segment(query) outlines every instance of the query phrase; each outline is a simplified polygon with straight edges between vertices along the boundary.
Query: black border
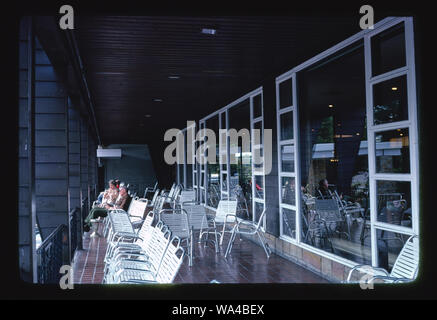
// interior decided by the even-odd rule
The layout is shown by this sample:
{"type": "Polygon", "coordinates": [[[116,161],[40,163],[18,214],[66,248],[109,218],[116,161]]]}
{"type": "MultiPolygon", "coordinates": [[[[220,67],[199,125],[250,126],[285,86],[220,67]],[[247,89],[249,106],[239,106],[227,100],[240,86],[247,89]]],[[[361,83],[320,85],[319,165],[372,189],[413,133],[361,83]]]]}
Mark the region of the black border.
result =
{"type": "Polygon", "coordinates": [[[433,91],[425,80],[425,73],[430,71],[432,51],[425,49],[425,44],[434,42],[432,9],[418,0],[413,3],[364,1],[344,4],[338,2],[288,1],[277,3],[271,1],[234,3],[223,1],[188,2],[184,1],[170,2],[161,1],[153,3],[148,1],[86,2],[68,1],[17,1],[10,3],[15,7],[5,9],[6,13],[2,19],[4,33],[2,49],[3,53],[2,87],[5,88],[2,99],[3,125],[7,127],[3,132],[3,147],[2,164],[4,179],[4,191],[15,195],[4,200],[7,204],[2,207],[2,238],[0,270],[1,280],[0,299],[149,299],[154,306],[160,299],[160,304],[169,307],[182,303],[189,305],[205,305],[220,301],[228,301],[235,304],[245,301],[250,304],[265,304],[278,306],[269,300],[283,300],[278,304],[282,307],[287,307],[287,300],[318,299],[436,299],[437,295],[433,285],[437,284],[434,251],[436,241],[434,227],[437,213],[431,205],[435,197],[431,179],[433,170],[432,141],[433,135],[431,131],[431,108],[436,107],[427,101],[433,91]],[[18,181],[17,154],[18,139],[16,134],[18,119],[16,108],[18,104],[18,24],[20,17],[28,15],[58,15],[59,7],[64,4],[71,4],[75,10],[75,14],[94,15],[110,14],[125,15],[301,15],[355,15],[359,19],[359,7],[364,4],[370,4],[375,8],[376,21],[384,17],[394,15],[408,15],[414,17],[417,90],[418,96],[420,176],[420,193],[421,267],[419,277],[414,283],[396,286],[378,286],[373,290],[361,290],[358,285],[331,284],[327,285],[308,284],[200,285],[177,285],[150,287],[111,287],[96,285],[75,285],[75,290],[62,290],[57,286],[45,286],[28,284],[19,280],[17,253],[18,226],[17,219],[16,182],[18,181]],[[201,304],[192,300],[203,300],[201,304]]]}

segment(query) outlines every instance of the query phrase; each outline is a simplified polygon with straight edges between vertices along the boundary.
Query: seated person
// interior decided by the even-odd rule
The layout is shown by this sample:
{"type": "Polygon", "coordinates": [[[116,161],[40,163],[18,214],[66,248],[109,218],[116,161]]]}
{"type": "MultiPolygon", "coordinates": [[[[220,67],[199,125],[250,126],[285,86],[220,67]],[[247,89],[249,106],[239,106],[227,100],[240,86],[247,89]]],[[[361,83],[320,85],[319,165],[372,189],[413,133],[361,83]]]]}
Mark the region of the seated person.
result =
{"type": "Polygon", "coordinates": [[[113,209],[111,210],[118,209],[127,210],[129,203],[129,197],[127,188],[124,186],[122,186],[118,195],[116,199],[113,203],[107,203],[102,207],[96,207],[92,209],[87,217],[84,222],[84,231],[88,232],[90,230],[92,219],[96,219],[98,217],[107,217],[107,211],[113,209]]]}
{"type": "Polygon", "coordinates": [[[102,208],[108,203],[113,203],[116,201],[119,191],[117,187],[116,180],[110,180],[109,183],[109,187],[105,192],[102,198],[102,200],[98,207],[102,208]]]}
{"type": "Polygon", "coordinates": [[[317,193],[316,197],[322,199],[330,199],[332,198],[332,194],[329,188],[328,180],[327,179],[323,179],[319,181],[319,185],[316,192],[317,193]]]}

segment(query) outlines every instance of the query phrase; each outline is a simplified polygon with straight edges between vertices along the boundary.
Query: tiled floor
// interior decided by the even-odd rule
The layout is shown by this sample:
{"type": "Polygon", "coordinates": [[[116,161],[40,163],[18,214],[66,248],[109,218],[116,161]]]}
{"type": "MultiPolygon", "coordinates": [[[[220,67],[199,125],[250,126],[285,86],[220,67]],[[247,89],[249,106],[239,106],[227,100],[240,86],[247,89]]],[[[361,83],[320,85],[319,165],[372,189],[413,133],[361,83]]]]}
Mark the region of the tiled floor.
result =
{"type": "MultiPolygon", "coordinates": [[[[274,254],[268,259],[261,247],[247,240],[236,241],[231,254],[227,259],[223,258],[227,243],[226,237],[221,252],[216,254],[212,245],[205,246],[201,244],[195,243],[195,255],[192,268],[188,266],[188,259],[185,260],[175,279],[174,283],[208,283],[215,280],[221,283],[327,283],[327,281],[314,273],[281,257],[274,254]]],[[[90,238],[88,232],[84,235],[83,250],[77,251],[74,264],[74,275],[75,283],[81,284],[102,283],[104,265],[103,261],[106,250],[106,240],[102,238],[90,238]]]]}

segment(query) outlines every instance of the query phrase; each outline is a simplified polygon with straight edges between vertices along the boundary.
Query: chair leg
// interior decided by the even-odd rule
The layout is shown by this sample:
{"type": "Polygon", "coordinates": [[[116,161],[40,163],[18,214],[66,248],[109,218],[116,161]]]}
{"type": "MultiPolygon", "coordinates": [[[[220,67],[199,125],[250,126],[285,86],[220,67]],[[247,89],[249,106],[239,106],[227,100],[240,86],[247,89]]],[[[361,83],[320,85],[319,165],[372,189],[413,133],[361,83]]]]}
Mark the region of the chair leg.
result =
{"type": "Polygon", "coordinates": [[[223,228],[221,234],[220,245],[224,244],[223,243],[224,236],[225,232],[226,222],[226,218],[223,225],[223,228]]]}
{"type": "Polygon", "coordinates": [[[260,230],[257,230],[257,234],[261,242],[265,252],[267,256],[268,259],[270,256],[269,252],[267,251],[269,251],[266,246],[266,241],[264,235],[261,235],[259,231],[260,230]]]}
{"type": "Polygon", "coordinates": [[[226,259],[229,253],[230,253],[232,249],[233,243],[236,237],[236,227],[234,227],[232,231],[230,239],[225,253],[225,257],[226,259]]]}

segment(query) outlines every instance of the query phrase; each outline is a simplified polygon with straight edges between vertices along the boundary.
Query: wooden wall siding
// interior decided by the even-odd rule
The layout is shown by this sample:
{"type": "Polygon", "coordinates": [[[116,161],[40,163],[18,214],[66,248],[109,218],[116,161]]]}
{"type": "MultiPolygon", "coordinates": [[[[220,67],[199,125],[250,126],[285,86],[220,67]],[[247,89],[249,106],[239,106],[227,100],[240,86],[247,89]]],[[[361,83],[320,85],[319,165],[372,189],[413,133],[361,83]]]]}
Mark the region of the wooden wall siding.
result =
{"type": "Polygon", "coordinates": [[[29,78],[32,79],[32,70],[28,68],[29,63],[32,64],[32,60],[28,60],[33,57],[31,49],[29,53],[29,19],[22,19],[20,23],[19,44],[19,88],[18,125],[18,209],[19,234],[18,245],[20,275],[23,280],[28,281],[32,281],[32,266],[33,244],[32,237],[33,233],[31,203],[32,171],[31,162],[33,141],[32,143],[31,119],[32,110],[34,106],[28,96],[32,94],[31,87],[27,86],[29,78]]]}

